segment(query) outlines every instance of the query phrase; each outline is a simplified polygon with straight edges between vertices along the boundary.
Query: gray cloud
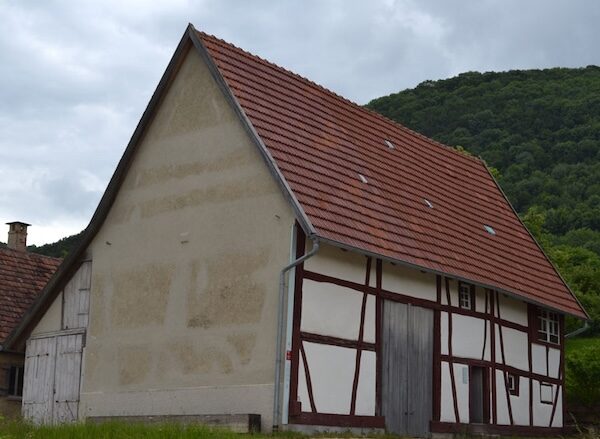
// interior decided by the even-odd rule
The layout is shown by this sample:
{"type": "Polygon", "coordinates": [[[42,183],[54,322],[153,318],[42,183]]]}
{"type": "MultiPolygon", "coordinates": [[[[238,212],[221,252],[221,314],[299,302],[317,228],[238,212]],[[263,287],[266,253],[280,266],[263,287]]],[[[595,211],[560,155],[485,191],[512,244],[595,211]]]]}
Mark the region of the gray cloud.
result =
{"type": "Polygon", "coordinates": [[[6,1],[0,3],[0,183],[0,220],[24,220],[36,225],[31,230],[32,241],[39,244],[79,231],[87,223],[116,164],[171,55],[188,22],[204,30],[307,77],[359,103],[415,85],[426,79],[440,79],[470,70],[486,71],[559,66],[582,66],[599,63],[600,3],[594,0],[529,0],[430,1],[402,0],[363,1],[355,0],[266,1],[216,0],[194,1],[52,1],[6,1]]]}

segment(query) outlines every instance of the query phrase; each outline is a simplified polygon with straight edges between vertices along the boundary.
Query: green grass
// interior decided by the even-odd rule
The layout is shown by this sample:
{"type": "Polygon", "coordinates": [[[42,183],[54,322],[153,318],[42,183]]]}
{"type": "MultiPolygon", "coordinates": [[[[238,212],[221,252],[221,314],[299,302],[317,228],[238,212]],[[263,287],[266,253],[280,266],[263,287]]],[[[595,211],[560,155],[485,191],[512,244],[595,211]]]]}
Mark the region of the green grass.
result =
{"type": "MultiPolygon", "coordinates": [[[[236,433],[228,430],[196,425],[160,424],[130,424],[117,422],[100,424],[73,424],[57,426],[35,426],[19,421],[8,421],[0,419],[0,439],[128,439],[139,438],[152,439],[157,438],[198,439],[202,438],[219,439],[305,439],[309,437],[298,433],[284,432],[273,434],[248,434],[236,433]]],[[[582,429],[579,435],[570,436],[562,439],[600,439],[599,434],[595,430],[582,429]]],[[[316,435],[312,437],[333,438],[352,438],[358,436],[345,433],[329,434],[316,435]]],[[[379,439],[400,439],[400,437],[387,434],[383,435],[371,436],[379,439]]],[[[469,438],[472,436],[459,435],[458,438],[469,438]]],[[[526,439],[514,437],[512,439],[526,439]]]]}
{"type": "MultiPolygon", "coordinates": [[[[196,425],[160,424],[148,425],[131,423],[75,424],[52,426],[41,426],[37,427],[20,421],[5,421],[0,423],[0,439],[15,439],[19,438],[36,439],[82,439],[86,438],[109,439],[128,439],[133,438],[156,439],[170,438],[185,439],[199,439],[203,438],[220,439],[244,439],[245,437],[253,439],[273,438],[273,436],[258,434],[247,435],[233,432],[225,429],[219,429],[196,425]]],[[[291,437],[286,434],[281,436],[291,437]]]]}

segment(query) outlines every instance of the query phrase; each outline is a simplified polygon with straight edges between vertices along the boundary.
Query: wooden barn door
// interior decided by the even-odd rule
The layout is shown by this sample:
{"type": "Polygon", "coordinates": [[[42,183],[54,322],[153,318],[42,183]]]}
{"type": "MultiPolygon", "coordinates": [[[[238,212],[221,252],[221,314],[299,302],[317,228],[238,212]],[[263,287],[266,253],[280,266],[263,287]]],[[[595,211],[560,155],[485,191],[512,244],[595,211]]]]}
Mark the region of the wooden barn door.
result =
{"type": "Polygon", "coordinates": [[[432,415],[432,378],[433,356],[433,314],[431,310],[400,303],[385,301],[383,313],[382,344],[382,413],[385,417],[387,430],[394,434],[422,437],[429,436],[429,425],[432,415]]]}
{"type": "Polygon", "coordinates": [[[71,422],[78,420],[79,391],[83,341],[83,333],[77,333],[31,339],[27,342],[24,378],[23,409],[23,418],[36,424],[53,424],[71,422]]]}
{"type": "Polygon", "coordinates": [[[52,422],[52,414],[56,343],[56,337],[32,339],[27,342],[24,372],[24,385],[22,401],[22,406],[23,418],[36,424],[48,424],[52,422]]]}
{"type": "Polygon", "coordinates": [[[53,423],[60,423],[75,422],[78,418],[78,413],[80,386],[81,367],[83,339],[83,334],[74,334],[72,335],[65,335],[57,337],[56,348],[56,360],[54,390],[53,423]]]}

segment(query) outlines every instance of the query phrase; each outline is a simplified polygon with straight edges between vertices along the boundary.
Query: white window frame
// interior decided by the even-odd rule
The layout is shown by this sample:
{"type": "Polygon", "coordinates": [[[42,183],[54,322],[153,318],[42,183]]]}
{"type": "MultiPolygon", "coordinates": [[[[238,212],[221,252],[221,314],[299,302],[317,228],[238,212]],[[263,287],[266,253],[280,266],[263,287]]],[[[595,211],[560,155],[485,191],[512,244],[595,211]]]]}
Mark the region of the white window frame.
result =
{"type": "Polygon", "coordinates": [[[473,305],[472,300],[472,286],[466,283],[460,282],[458,290],[458,302],[460,308],[467,309],[471,310],[473,305]]]}
{"type": "Polygon", "coordinates": [[[538,339],[541,341],[554,344],[560,344],[560,322],[558,313],[547,310],[543,308],[539,308],[537,317],[538,321],[538,339]]]}

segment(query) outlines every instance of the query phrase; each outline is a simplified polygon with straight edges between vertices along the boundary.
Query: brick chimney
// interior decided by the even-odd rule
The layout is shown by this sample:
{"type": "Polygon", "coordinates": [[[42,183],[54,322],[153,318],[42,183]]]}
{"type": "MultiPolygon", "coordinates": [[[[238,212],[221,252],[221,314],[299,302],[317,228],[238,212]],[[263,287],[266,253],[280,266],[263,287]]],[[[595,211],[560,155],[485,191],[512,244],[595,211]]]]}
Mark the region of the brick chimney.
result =
{"type": "Polygon", "coordinates": [[[27,227],[31,225],[26,223],[20,222],[11,222],[7,223],[9,225],[8,240],[7,246],[11,249],[22,251],[26,251],[27,243],[27,227]]]}

